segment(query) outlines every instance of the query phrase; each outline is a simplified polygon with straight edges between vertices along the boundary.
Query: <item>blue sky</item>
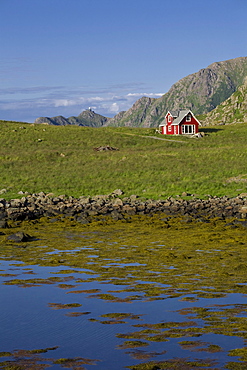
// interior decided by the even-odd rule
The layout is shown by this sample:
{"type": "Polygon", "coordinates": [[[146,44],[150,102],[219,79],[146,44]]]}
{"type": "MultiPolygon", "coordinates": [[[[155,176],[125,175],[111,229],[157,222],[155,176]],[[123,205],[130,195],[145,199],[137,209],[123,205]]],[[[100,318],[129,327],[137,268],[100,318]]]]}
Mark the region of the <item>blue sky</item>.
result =
{"type": "Polygon", "coordinates": [[[98,113],[107,116],[113,116],[120,111],[129,109],[136,100],[142,96],[158,97],[167,92],[173,83],[186,76],[208,66],[211,63],[247,55],[247,0],[89,0],[0,0],[0,119],[33,122],[36,117],[61,115],[66,116],[77,115],[86,108],[91,107],[98,113]]]}

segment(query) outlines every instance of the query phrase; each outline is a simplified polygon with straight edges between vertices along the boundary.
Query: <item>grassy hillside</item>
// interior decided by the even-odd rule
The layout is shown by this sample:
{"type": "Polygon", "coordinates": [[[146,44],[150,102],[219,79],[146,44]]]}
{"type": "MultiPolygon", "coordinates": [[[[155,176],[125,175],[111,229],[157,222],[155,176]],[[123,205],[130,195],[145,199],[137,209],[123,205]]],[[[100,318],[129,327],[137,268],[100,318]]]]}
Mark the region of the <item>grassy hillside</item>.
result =
{"type": "Polygon", "coordinates": [[[149,198],[163,198],[180,194],[185,191],[203,197],[207,194],[222,196],[223,195],[234,196],[242,192],[247,192],[247,160],[246,145],[247,125],[243,124],[215,127],[202,128],[208,135],[201,139],[195,139],[183,137],[170,137],[168,142],[141,136],[153,135],[162,138],[168,138],[154,133],[154,129],[101,127],[96,129],[87,127],[67,126],[60,127],[56,126],[36,125],[0,121],[0,189],[7,189],[0,197],[11,198],[22,197],[16,194],[20,191],[34,193],[42,191],[47,192],[52,192],[56,195],[65,194],[74,196],[103,194],[107,194],[118,188],[122,189],[126,195],[136,194],[149,198]],[[119,148],[119,151],[97,152],[92,148],[107,145],[119,148]],[[183,143],[175,142],[171,140],[181,140],[183,143]]]}

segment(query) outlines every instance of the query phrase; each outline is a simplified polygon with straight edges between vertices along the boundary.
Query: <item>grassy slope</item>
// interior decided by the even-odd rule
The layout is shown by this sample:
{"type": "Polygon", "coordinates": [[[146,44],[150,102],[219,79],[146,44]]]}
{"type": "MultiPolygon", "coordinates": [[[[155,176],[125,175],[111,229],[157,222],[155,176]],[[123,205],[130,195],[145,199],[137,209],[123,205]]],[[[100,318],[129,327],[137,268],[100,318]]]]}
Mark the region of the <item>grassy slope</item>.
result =
{"type": "Polygon", "coordinates": [[[175,137],[170,138],[184,140],[185,144],[151,139],[137,135],[154,135],[153,129],[103,127],[98,129],[72,126],[59,127],[6,122],[0,121],[0,190],[5,188],[9,191],[1,196],[8,198],[16,198],[19,190],[31,192],[52,192],[56,195],[65,194],[74,196],[103,194],[107,194],[118,188],[122,189],[126,195],[136,194],[154,198],[161,198],[179,194],[185,191],[196,194],[202,198],[205,194],[234,196],[239,193],[247,191],[247,182],[242,181],[238,182],[226,182],[228,178],[246,175],[247,171],[246,165],[247,161],[246,144],[247,125],[242,124],[202,129],[210,134],[202,139],[194,139],[175,137]],[[119,151],[105,152],[95,152],[93,148],[102,145],[108,145],[119,148],[119,151]],[[138,136],[126,135],[130,133],[138,136]]]}

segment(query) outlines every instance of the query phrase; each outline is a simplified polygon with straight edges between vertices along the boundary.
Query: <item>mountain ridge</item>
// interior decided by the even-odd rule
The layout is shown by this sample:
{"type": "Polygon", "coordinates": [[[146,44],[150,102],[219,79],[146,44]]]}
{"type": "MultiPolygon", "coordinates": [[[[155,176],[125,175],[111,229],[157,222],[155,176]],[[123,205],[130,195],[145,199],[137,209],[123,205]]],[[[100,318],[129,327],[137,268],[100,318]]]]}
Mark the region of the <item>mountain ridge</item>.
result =
{"type": "Polygon", "coordinates": [[[79,114],[78,116],[72,116],[68,118],[66,118],[62,116],[57,116],[49,118],[50,117],[40,117],[36,119],[34,123],[40,124],[59,125],[64,125],[62,126],[69,125],[85,126],[90,127],[100,127],[104,125],[108,120],[109,118],[103,116],[94,112],[93,110],[89,109],[87,109],[79,114]]]}
{"type": "Polygon", "coordinates": [[[163,95],[159,98],[142,97],[135,102],[129,110],[120,112],[112,118],[105,117],[96,113],[89,109],[84,111],[78,116],[74,116],[67,118],[61,116],[51,117],[40,117],[35,120],[35,123],[45,123],[55,125],[73,125],[97,127],[106,126],[122,126],[145,127],[156,127],[163,121],[168,110],[191,109],[195,115],[205,114],[213,110],[219,105],[226,100],[243,84],[247,74],[247,57],[239,57],[232,59],[212,63],[207,67],[200,70],[181,79],[171,86],[168,92],[163,95]]]}
{"type": "Polygon", "coordinates": [[[247,75],[247,57],[241,57],[225,61],[212,63],[208,67],[201,69],[197,72],[189,75],[181,79],[174,84],[167,93],[157,99],[153,99],[151,103],[148,107],[145,106],[145,97],[140,98],[129,110],[122,114],[121,119],[116,119],[116,116],[108,120],[107,125],[114,126],[157,127],[162,122],[168,110],[176,110],[184,108],[191,109],[194,114],[200,114],[207,113],[215,108],[235,92],[239,86],[243,83],[244,79],[247,75]],[[144,105],[146,109],[141,109],[144,105]]]}

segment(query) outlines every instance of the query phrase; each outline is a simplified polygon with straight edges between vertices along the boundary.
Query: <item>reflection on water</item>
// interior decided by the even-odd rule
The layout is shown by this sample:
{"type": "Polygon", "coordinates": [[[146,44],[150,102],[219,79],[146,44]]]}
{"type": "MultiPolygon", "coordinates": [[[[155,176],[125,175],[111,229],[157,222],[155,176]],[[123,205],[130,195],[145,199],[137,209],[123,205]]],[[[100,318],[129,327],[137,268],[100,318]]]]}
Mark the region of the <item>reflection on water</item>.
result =
{"type": "Polygon", "coordinates": [[[246,287],[247,276],[246,261],[247,247],[246,230],[241,226],[231,229],[224,220],[215,220],[210,223],[197,223],[184,224],[175,219],[170,220],[170,227],[163,228],[158,216],[140,219],[129,223],[121,222],[78,226],[46,224],[25,225],[30,235],[36,232],[40,240],[31,241],[23,249],[8,242],[1,236],[0,286],[1,306],[0,324],[1,330],[0,369],[44,369],[48,366],[52,369],[90,369],[93,365],[99,370],[132,369],[142,370],[167,369],[244,369],[247,361],[246,341],[247,337],[247,319],[246,287]],[[38,246],[42,239],[46,246],[38,246]]]}

